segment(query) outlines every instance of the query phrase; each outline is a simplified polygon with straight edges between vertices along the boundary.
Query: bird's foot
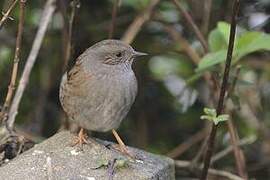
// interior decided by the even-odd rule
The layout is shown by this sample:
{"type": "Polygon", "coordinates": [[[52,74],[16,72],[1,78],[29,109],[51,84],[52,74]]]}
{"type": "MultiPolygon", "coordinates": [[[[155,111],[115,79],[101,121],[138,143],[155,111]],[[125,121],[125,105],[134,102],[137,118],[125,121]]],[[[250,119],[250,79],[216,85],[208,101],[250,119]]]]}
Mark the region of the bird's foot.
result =
{"type": "Polygon", "coordinates": [[[134,156],[128,152],[127,148],[122,140],[118,134],[113,128],[112,131],[112,132],[118,143],[118,145],[114,145],[114,149],[115,149],[121,152],[125,155],[131,158],[131,159],[135,159],[135,156],[134,156]]]}
{"type": "Polygon", "coordinates": [[[83,128],[81,128],[80,133],[79,131],[78,135],[74,141],[71,145],[72,146],[79,146],[80,149],[83,150],[83,144],[87,144],[89,143],[87,139],[88,137],[87,133],[85,133],[83,128]]]}
{"type": "Polygon", "coordinates": [[[124,145],[125,146],[118,144],[114,144],[112,147],[123,154],[124,155],[134,160],[135,159],[136,159],[134,155],[128,151],[127,147],[124,145]]]}

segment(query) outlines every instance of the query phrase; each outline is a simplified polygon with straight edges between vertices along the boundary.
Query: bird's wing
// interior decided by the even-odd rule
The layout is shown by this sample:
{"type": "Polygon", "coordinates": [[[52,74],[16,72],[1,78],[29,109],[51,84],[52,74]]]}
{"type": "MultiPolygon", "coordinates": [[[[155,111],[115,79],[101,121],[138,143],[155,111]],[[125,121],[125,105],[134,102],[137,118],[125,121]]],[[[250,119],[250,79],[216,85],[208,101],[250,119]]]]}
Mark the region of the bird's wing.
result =
{"type": "Polygon", "coordinates": [[[83,53],[82,55],[77,58],[73,64],[71,62],[68,66],[67,71],[67,80],[68,80],[72,77],[77,75],[75,74],[78,74],[82,69],[82,63],[84,55],[83,53]]]}
{"type": "Polygon", "coordinates": [[[85,71],[84,65],[83,63],[85,58],[87,58],[86,54],[84,52],[82,55],[77,58],[75,64],[71,68],[66,74],[66,83],[65,83],[68,88],[69,89],[70,89],[73,96],[83,96],[87,95],[87,89],[92,85],[90,85],[92,81],[91,82],[92,77],[90,73],[85,71]]]}

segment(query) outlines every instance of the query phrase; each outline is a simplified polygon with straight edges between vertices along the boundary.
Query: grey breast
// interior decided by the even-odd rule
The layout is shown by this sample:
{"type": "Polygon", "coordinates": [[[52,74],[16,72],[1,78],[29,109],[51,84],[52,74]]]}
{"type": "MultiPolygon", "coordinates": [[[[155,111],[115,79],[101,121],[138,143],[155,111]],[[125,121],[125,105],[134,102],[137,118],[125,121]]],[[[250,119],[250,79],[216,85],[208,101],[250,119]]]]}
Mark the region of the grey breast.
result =
{"type": "Polygon", "coordinates": [[[65,93],[61,93],[61,88],[60,91],[60,100],[63,101],[62,105],[69,118],[73,121],[77,123],[82,127],[89,130],[104,132],[109,130],[118,128],[121,122],[128,112],[135,99],[137,92],[137,83],[136,78],[132,70],[119,74],[116,77],[112,75],[101,74],[97,75],[93,75],[89,81],[85,81],[75,85],[77,86],[72,86],[72,83],[68,83],[67,78],[63,76],[62,84],[69,87],[63,89],[68,89],[65,93]]]}
{"type": "Polygon", "coordinates": [[[87,123],[85,123],[85,127],[92,130],[105,132],[109,130],[118,128],[121,122],[125,117],[129,111],[135,99],[137,92],[137,82],[133,72],[131,71],[116,77],[110,76],[106,76],[100,77],[99,83],[96,83],[97,88],[95,92],[93,89],[93,94],[89,94],[88,99],[90,103],[88,107],[89,107],[89,111],[83,112],[84,119],[88,119],[87,123]]]}

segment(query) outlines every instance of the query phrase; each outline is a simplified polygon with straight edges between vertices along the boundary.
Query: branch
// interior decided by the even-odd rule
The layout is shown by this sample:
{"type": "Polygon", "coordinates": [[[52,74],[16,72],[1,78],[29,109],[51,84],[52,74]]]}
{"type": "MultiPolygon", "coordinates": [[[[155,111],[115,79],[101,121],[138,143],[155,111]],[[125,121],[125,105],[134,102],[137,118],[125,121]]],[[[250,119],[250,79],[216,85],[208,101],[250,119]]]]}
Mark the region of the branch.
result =
{"type": "Polygon", "coordinates": [[[176,158],[178,157],[186,151],[192,146],[203,139],[204,137],[205,139],[206,133],[206,129],[204,129],[200,131],[195,134],[186,140],[186,141],[179,145],[168,153],[166,154],[171,158],[176,158]]]}
{"type": "Polygon", "coordinates": [[[205,52],[208,52],[208,46],[206,41],[204,37],[200,31],[198,27],[195,23],[193,19],[189,13],[185,11],[183,7],[181,5],[177,0],[172,0],[173,4],[174,3],[176,7],[184,17],[189,25],[190,25],[195,34],[202,45],[202,48],[203,46],[205,52]]]}
{"type": "Polygon", "coordinates": [[[201,145],[200,148],[194,157],[192,158],[191,163],[191,167],[195,167],[196,166],[203,155],[205,151],[207,144],[207,140],[209,139],[204,139],[204,140],[201,145]]]}
{"type": "Polygon", "coordinates": [[[241,68],[241,65],[237,65],[239,66],[236,66],[236,69],[235,76],[230,87],[228,91],[228,95],[227,98],[228,98],[234,93],[237,82],[238,81],[241,68]]]}
{"type": "Polygon", "coordinates": [[[9,113],[9,116],[7,122],[7,129],[11,132],[15,131],[14,130],[14,124],[18,109],[20,102],[24,92],[26,86],[29,80],[30,74],[37,57],[39,51],[49,23],[56,8],[55,4],[56,0],[48,0],[43,11],[38,30],[32,46],[32,48],[27,59],[23,72],[22,76],[20,80],[19,85],[13,100],[11,106],[9,113]]]}
{"type": "MultiPolygon", "coordinates": [[[[223,150],[219,152],[212,157],[211,164],[212,164],[219,160],[228,154],[232,151],[233,151],[233,145],[231,145],[229,146],[223,150]]],[[[256,140],[256,137],[254,136],[250,136],[252,137],[247,137],[242,139],[239,141],[238,142],[237,146],[242,146],[246,145],[251,144],[256,140]]]]}
{"type": "Polygon", "coordinates": [[[134,39],[140,30],[143,25],[149,20],[154,9],[160,1],[161,0],[151,0],[147,8],[138,15],[130,25],[126,31],[121,39],[123,41],[128,44],[132,43],[134,39]]]}
{"type": "Polygon", "coordinates": [[[13,2],[8,9],[6,13],[5,12],[2,18],[0,21],[0,31],[3,26],[4,22],[8,19],[10,14],[12,10],[15,6],[18,0],[14,0],[13,2]]]}
{"type": "Polygon", "coordinates": [[[24,25],[25,6],[26,0],[20,0],[20,7],[19,22],[17,35],[16,42],[15,54],[13,62],[13,66],[11,78],[10,83],[8,87],[8,91],[5,100],[5,102],[1,111],[0,116],[0,121],[2,121],[7,117],[7,113],[12,99],[15,88],[16,78],[17,80],[18,67],[20,59],[21,44],[24,25]]]}
{"type": "MultiPolygon", "coordinates": [[[[225,178],[229,180],[243,180],[242,178],[238,176],[226,171],[213,169],[209,169],[209,174],[215,176],[217,176],[225,178]]],[[[173,162],[175,162],[175,167],[178,168],[190,169],[191,163],[188,161],[177,160],[173,162]]],[[[201,169],[203,168],[197,167],[195,168],[199,171],[203,170],[201,169]]]]}
{"type": "MultiPolygon", "coordinates": [[[[232,120],[230,119],[227,123],[230,136],[231,143],[234,154],[236,165],[237,170],[239,175],[244,178],[247,179],[248,179],[248,175],[246,172],[246,164],[244,154],[240,147],[239,146],[239,140],[238,133],[232,120]]],[[[235,89],[238,78],[240,72],[241,66],[237,66],[236,69],[235,76],[229,89],[228,90],[228,94],[226,98],[226,101],[232,95],[235,89]]],[[[228,104],[225,111],[229,113],[232,118],[233,112],[233,110],[228,104]]]]}
{"type": "Polygon", "coordinates": [[[112,39],[113,37],[113,35],[115,27],[116,17],[118,8],[120,5],[121,1],[119,0],[114,0],[114,3],[112,13],[112,17],[110,26],[109,31],[109,37],[107,38],[112,39]]]}
{"type": "MultiPolygon", "coordinates": [[[[76,8],[78,8],[80,7],[80,3],[79,0],[73,0],[71,3],[71,14],[69,19],[68,28],[67,37],[66,37],[64,53],[64,62],[63,69],[66,70],[68,63],[69,60],[71,55],[72,49],[72,43],[71,45],[72,36],[73,24],[74,18],[76,14],[76,8]]],[[[64,13],[63,16],[65,15],[64,13]]],[[[65,26],[64,27],[65,29],[65,26]]]]}
{"type": "MultiPolygon", "coordinates": [[[[195,65],[198,65],[199,61],[201,60],[199,55],[191,46],[188,41],[179,34],[176,29],[171,26],[165,25],[164,24],[164,28],[166,32],[168,32],[175,42],[179,43],[184,51],[190,58],[195,65]]],[[[203,77],[206,81],[208,85],[212,91],[211,92],[213,93],[213,97],[218,97],[212,92],[216,92],[216,90],[220,88],[220,87],[216,80],[216,77],[208,72],[207,71],[204,75],[203,73],[203,77]]]]}
{"type": "MultiPolygon", "coordinates": [[[[235,157],[237,170],[239,175],[245,179],[247,179],[246,167],[245,163],[245,159],[243,153],[243,152],[238,145],[239,138],[238,135],[237,131],[235,131],[235,128],[233,123],[231,119],[229,119],[227,123],[229,131],[230,136],[231,144],[233,148],[234,156],[235,157]]],[[[232,116],[232,113],[229,114],[232,116]]]]}
{"type": "MultiPolygon", "coordinates": [[[[217,110],[217,115],[221,114],[223,110],[223,105],[225,97],[225,95],[228,85],[228,81],[230,70],[231,63],[233,50],[234,46],[235,33],[236,29],[236,20],[239,9],[240,4],[239,0],[234,0],[233,9],[230,32],[229,42],[227,54],[226,63],[221,88],[218,105],[217,110]]],[[[211,159],[212,154],[214,147],[215,137],[217,129],[217,126],[213,123],[212,122],[212,127],[209,139],[208,140],[208,145],[206,153],[204,160],[204,167],[201,176],[201,180],[205,180],[207,177],[207,175],[211,159]]]]}
{"type": "Polygon", "coordinates": [[[167,26],[169,25],[165,26],[164,27],[165,31],[166,31],[170,34],[174,41],[179,43],[180,44],[182,48],[190,58],[196,66],[198,64],[200,60],[200,56],[198,54],[191,46],[188,41],[181,36],[172,26],[167,26]]]}
{"type": "Polygon", "coordinates": [[[207,35],[208,33],[210,19],[211,13],[212,4],[212,0],[206,0],[204,4],[204,13],[202,23],[202,31],[204,35],[207,35]]]}

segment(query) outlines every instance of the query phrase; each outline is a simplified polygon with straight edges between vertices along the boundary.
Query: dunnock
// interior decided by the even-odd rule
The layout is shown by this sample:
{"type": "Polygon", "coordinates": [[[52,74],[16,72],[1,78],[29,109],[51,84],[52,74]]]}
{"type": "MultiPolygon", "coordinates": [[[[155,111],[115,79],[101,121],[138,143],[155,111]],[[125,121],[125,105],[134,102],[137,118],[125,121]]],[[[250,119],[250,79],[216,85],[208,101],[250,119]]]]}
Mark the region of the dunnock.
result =
{"type": "Polygon", "coordinates": [[[94,131],[101,132],[112,130],[113,134],[118,142],[121,151],[127,153],[126,147],[115,130],[118,128],[121,122],[128,112],[135,99],[137,92],[137,81],[131,66],[135,57],[146,55],[145,53],[137,52],[129,45],[126,44],[119,40],[104,40],[97,43],[89,48],[77,58],[75,65],[67,72],[63,75],[60,87],[60,102],[70,121],[73,121],[81,127],[76,144],[80,144],[87,143],[86,137],[87,137],[83,130],[83,128],[94,131]]]}

